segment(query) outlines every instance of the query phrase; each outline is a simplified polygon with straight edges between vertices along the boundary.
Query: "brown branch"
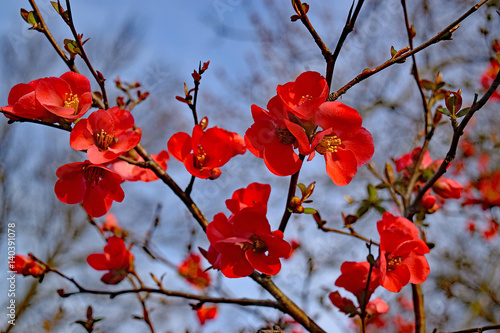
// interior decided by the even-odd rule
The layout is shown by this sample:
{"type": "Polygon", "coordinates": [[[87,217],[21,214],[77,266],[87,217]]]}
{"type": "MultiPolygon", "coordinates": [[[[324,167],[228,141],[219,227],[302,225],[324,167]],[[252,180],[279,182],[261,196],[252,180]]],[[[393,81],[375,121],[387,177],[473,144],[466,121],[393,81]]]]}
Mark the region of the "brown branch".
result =
{"type": "Polygon", "coordinates": [[[74,25],[70,3],[70,0],[66,0],[67,9],[66,11],[68,14],[68,24],[79,49],[81,50],[79,54],[86,64],[88,68],[94,77],[100,88],[103,97],[104,109],[108,109],[109,108],[106,90],[105,87],[105,79],[95,71],[83,47],[83,44],[81,40],[81,36],[79,36],[74,25]]]}
{"type": "Polygon", "coordinates": [[[478,332],[478,333],[491,330],[500,329],[500,325],[496,324],[498,325],[491,325],[475,328],[467,329],[458,331],[448,332],[438,332],[436,328],[435,330],[434,328],[433,333],[471,333],[478,332]]]}
{"type": "Polygon", "coordinates": [[[415,322],[415,333],[425,333],[425,316],[424,301],[424,297],[422,292],[421,285],[412,284],[412,295],[414,308],[415,322]]]}
{"type": "Polygon", "coordinates": [[[327,78],[328,85],[330,88],[332,80],[333,73],[336,61],[340,53],[342,47],[348,35],[353,31],[355,23],[364,2],[364,0],[359,0],[353,14],[354,3],[355,5],[355,0],[354,0],[351,7],[344,27],[338,41],[332,57],[331,56],[330,67],[327,67],[327,74],[326,78],[327,78]]]}
{"type": "MultiPolygon", "coordinates": [[[[279,228],[280,231],[284,232],[288,222],[292,214],[292,213],[289,209],[289,205],[291,200],[295,193],[298,181],[299,174],[300,172],[300,168],[296,173],[291,176],[285,209],[279,228]]],[[[300,154],[299,157],[301,161],[303,161],[305,157],[304,155],[300,154]]]]}
{"type": "Polygon", "coordinates": [[[320,49],[323,56],[327,63],[326,78],[329,88],[331,85],[332,77],[333,73],[333,69],[334,61],[332,53],[324,43],[321,38],[312,25],[303,9],[301,0],[293,0],[293,5],[298,11],[299,16],[301,21],[309,32],[320,49]]]}
{"type": "Polygon", "coordinates": [[[253,280],[259,284],[271,294],[278,302],[283,309],[281,311],[290,315],[300,324],[310,332],[313,333],[327,333],[322,329],[299,307],[291,300],[275,285],[270,276],[263,274],[259,274],[258,272],[254,271],[250,276],[253,280]]]}
{"type": "Polygon", "coordinates": [[[408,210],[406,217],[411,219],[415,213],[418,205],[427,190],[431,188],[440,177],[445,173],[447,168],[455,157],[460,137],[461,137],[466,126],[476,112],[482,108],[500,84],[500,72],[499,72],[489,88],[480,100],[474,102],[470,109],[454,132],[450,148],[445,158],[435,173],[419,191],[416,196],[411,206],[408,210]]]}
{"type": "Polygon", "coordinates": [[[349,232],[344,231],[336,229],[330,228],[325,227],[325,226],[318,223],[318,228],[323,231],[326,232],[331,232],[345,235],[354,237],[362,240],[368,243],[370,243],[374,245],[379,246],[379,244],[359,234],[351,227],[349,227],[349,232]]]}
{"type": "Polygon", "coordinates": [[[485,4],[488,0],[482,0],[459,18],[449,25],[435,36],[426,42],[417,47],[412,50],[411,51],[409,46],[401,50],[393,56],[393,57],[377,67],[373,69],[367,69],[353,79],[351,81],[335,92],[330,94],[327,99],[329,101],[335,101],[342,95],[355,85],[388,67],[394,64],[404,62],[405,59],[421,51],[434,44],[443,40],[447,40],[451,38],[451,34],[457,29],[459,28],[459,24],[469,16],[475,12],[480,7],[485,4]]]}
{"type": "MultiPolygon", "coordinates": [[[[74,59],[68,59],[64,52],[57,43],[54,38],[47,26],[34,0],[29,0],[30,3],[34,11],[40,20],[41,28],[39,29],[46,37],[55,50],[56,52],[65,63],[70,70],[76,73],[80,73],[79,72],[74,63],[74,59]]],[[[93,102],[97,105],[102,109],[106,108],[105,104],[102,101],[94,92],[91,92],[93,98],[93,102]]]]}

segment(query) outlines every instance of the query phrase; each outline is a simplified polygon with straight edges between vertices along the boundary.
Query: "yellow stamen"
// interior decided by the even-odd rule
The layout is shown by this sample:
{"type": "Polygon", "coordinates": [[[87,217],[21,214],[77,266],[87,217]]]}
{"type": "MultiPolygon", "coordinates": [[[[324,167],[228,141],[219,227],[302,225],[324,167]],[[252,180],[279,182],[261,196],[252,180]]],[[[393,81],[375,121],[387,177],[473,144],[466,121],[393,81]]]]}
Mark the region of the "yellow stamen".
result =
{"type": "Polygon", "coordinates": [[[282,129],[281,127],[277,126],[276,128],[276,132],[279,140],[282,144],[286,145],[293,144],[295,141],[296,140],[292,133],[287,129],[282,129]]]}
{"type": "Polygon", "coordinates": [[[321,154],[325,154],[327,152],[337,152],[337,147],[341,145],[341,139],[339,138],[335,135],[326,135],[315,148],[317,152],[321,154]]]}
{"type": "Polygon", "coordinates": [[[94,135],[94,141],[97,147],[101,150],[105,150],[110,146],[114,139],[115,138],[111,135],[107,134],[104,129],[101,129],[101,132],[94,135]]]}
{"type": "Polygon", "coordinates": [[[72,108],[76,111],[72,114],[76,115],[78,113],[79,101],[78,96],[71,93],[70,93],[68,97],[68,93],[65,93],[65,96],[64,107],[71,108],[72,108]]]}

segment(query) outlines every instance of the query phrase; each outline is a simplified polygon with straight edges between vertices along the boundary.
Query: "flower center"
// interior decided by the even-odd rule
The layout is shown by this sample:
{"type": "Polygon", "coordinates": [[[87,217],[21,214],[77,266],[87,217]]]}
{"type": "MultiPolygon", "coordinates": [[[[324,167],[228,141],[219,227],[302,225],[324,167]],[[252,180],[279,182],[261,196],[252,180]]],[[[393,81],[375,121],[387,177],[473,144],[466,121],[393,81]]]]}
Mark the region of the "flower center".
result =
{"type": "Polygon", "coordinates": [[[78,113],[79,101],[78,96],[71,93],[70,93],[68,97],[68,93],[65,93],[65,96],[64,107],[71,108],[75,110],[74,115],[78,113]]]}
{"type": "Polygon", "coordinates": [[[394,257],[390,258],[387,262],[387,271],[391,271],[395,270],[397,266],[401,264],[402,260],[402,259],[399,255],[398,257],[394,257]]]}
{"type": "Polygon", "coordinates": [[[114,136],[113,136],[109,134],[103,129],[101,129],[101,131],[95,134],[94,135],[94,141],[97,147],[101,150],[105,150],[110,146],[114,139],[114,136]]]}
{"type": "Polygon", "coordinates": [[[198,169],[200,169],[204,167],[205,161],[207,156],[202,146],[199,146],[198,149],[198,155],[197,153],[194,157],[194,167],[198,169]]]}
{"type": "Polygon", "coordinates": [[[263,239],[256,235],[254,235],[250,237],[250,239],[253,243],[252,247],[251,248],[253,252],[258,253],[262,253],[266,251],[267,251],[268,248],[266,244],[263,239]]]}
{"type": "Polygon", "coordinates": [[[85,167],[84,167],[83,171],[84,177],[87,183],[87,185],[89,185],[92,187],[97,186],[101,178],[103,178],[104,174],[104,170],[103,169],[89,166],[85,167]]]}
{"type": "Polygon", "coordinates": [[[295,141],[296,140],[292,133],[287,129],[284,129],[278,126],[276,128],[276,133],[280,142],[281,143],[285,145],[293,144],[295,141]]]}
{"type": "Polygon", "coordinates": [[[339,138],[335,135],[326,135],[315,148],[317,152],[321,154],[325,154],[327,152],[337,152],[337,147],[341,145],[341,139],[339,138]]]}
{"type": "Polygon", "coordinates": [[[301,97],[298,103],[298,105],[301,105],[308,101],[313,99],[313,96],[307,94],[307,95],[301,97]]]}

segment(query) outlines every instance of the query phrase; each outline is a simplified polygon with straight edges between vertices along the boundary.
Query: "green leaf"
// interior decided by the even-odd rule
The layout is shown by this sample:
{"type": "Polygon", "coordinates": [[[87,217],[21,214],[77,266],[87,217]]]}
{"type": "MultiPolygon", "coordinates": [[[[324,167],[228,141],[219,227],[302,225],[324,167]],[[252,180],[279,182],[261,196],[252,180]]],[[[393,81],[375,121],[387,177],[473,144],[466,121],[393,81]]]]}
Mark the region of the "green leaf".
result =
{"type": "Polygon", "coordinates": [[[376,209],[374,210],[376,210],[381,214],[385,213],[386,211],[387,210],[383,207],[378,205],[373,207],[376,209]]]}
{"type": "Polygon", "coordinates": [[[34,27],[38,26],[37,25],[37,22],[35,14],[33,11],[30,11],[28,14],[27,18],[27,22],[33,26],[34,27]]]}
{"type": "Polygon", "coordinates": [[[56,12],[60,14],[61,13],[61,9],[58,3],[54,1],[51,1],[52,6],[53,6],[56,11],[56,12]]]}
{"type": "Polygon", "coordinates": [[[421,80],[420,82],[422,86],[425,90],[434,91],[436,89],[436,85],[432,82],[428,80],[421,80]]]}
{"type": "Polygon", "coordinates": [[[301,183],[300,183],[297,185],[301,191],[302,196],[304,197],[306,195],[307,191],[307,189],[305,185],[301,183]]]}
{"type": "Polygon", "coordinates": [[[367,261],[373,266],[376,266],[376,262],[374,256],[371,254],[370,253],[367,257],[367,261]]]}
{"type": "Polygon", "coordinates": [[[470,108],[465,108],[461,110],[457,113],[456,117],[459,118],[464,116],[469,112],[470,108]]]}
{"type": "Polygon", "coordinates": [[[373,202],[377,200],[377,192],[375,187],[371,184],[370,183],[367,187],[368,196],[368,200],[371,202],[373,202]]]}
{"type": "Polygon", "coordinates": [[[318,212],[313,208],[307,207],[309,208],[304,208],[304,209],[303,213],[306,214],[315,214],[318,212]]]}
{"type": "Polygon", "coordinates": [[[377,189],[383,189],[390,188],[390,185],[385,183],[381,183],[377,185],[374,187],[377,189]]]}
{"type": "Polygon", "coordinates": [[[397,50],[393,47],[395,46],[391,46],[391,57],[393,57],[397,54],[397,50]]]}
{"type": "Polygon", "coordinates": [[[441,108],[443,107],[439,108],[438,107],[437,111],[442,113],[447,116],[451,116],[451,114],[447,108],[441,108]]]}
{"type": "Polygon", "coordinates": [[[355,215],[359,218],[363,215],[369,210],[370,207],[371,206],[363,204],[365,205],[361,205],[358,209],[355,215]]]}

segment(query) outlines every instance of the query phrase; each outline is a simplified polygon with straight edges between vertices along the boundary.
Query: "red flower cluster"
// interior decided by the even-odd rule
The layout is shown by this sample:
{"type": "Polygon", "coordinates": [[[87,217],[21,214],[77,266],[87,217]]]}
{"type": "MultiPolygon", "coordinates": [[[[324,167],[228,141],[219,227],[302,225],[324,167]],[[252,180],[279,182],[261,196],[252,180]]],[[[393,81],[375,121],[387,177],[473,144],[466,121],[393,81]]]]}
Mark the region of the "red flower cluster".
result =
{"type": "Polygon", "coordinates": [[[350,316],[361,315],[361,310],[364,306],[367,316],[367,324],[374,320],[380,315],[388,312],[389,307],[385,301],[380,298],[376,298],[370,301],[372,294],[379,285],[380,273],[377,268],[373,267],[370,276],[370,282],[368,283],[368,277],[370,269],[370,264],[366,261],[361,263],[351,262],[344,262],[341,267],[341,274],[335,283],[336,286],[341,287],[352,293],[356,296],[358,303],[358,307],[349,299],[342,297],[338,291],[333,292],[329,294],[329,298],[334,306],[350,316]]]}
{"type": "Polygon", "coordinates": [[[42,265],[31,258],[23,255],[18,254],[14,256],[14,267],[12,270],[18,274],[22,274],[24,276],[28,276],[39,277],[43,276],[46,272],[46,268],[42,265]]]}
{"type": "MultiPolygon", "coordinates": [[[[489,88],[500,69],[500,64],[498,59],[491,59],[489,66],[488,66],[482,74],[480,78],[481,84],[485,90],[489,88]]],[[[497,88],[490,98],[491,101],[500,101],[500,92],[497,88]]]]}
{"type": "Polygon", "coordinates": [[[129,111],[120,109],[119,107],[113,107],[107,110],[98,110],[94,112],[86,119],[81,119],[75,126],[70,136],[70,144],[73,149],[87,151],[87,155],[89,162],[97,164],[110,162],[115,159],[123,153],[133,149],[140,142],[141,136],[138,132],[130,129],[134,126],[134,119],[129,111]]]}
{"type": "MultiPolygon", "coordinates": [[[[441,199],[459,199],[462,195],[463,188],[462,185],[454,180],[445,177],[441,177],[432,185],[432,189],[441,199]]],[[[412,172],[421,152],[421,148],[417,147],[412,151],[397,158],[395,162],[397,172],[401,172],[404,180],[408,180],[412,172]]],[[[428,151],[425,152],[418,170],[422,173],[416,185],[423,185],[427,180],[431,178],[442,162],[442,160],[433,161],[428,151]]],[[[434,213],[439,207],[436,202],[436,198],[429,193],[426,193],[422,200],[421,205],[427,213],[434,213]]]]}
{"type": "Polygon", "coordinates": [[[48,122],[60,122],[58,123],[70,122],[83,116],[90,108],[92,104],[91,88],[89,80],[83,75],[72,72],[68,72],[58,77],[52,77],[37,79],[26,84],[22,83],[14,86],[9,93],[8,100],[9,105],[2,108],[8,118],[15,120],[19,117],[38,120],[48,122]]]}
{"type": "Polygon", "coordinates": [[[283,233],[277,230],[272,232],[266,216],[267,202],[269,195],[268,185],[253,183],[246,188],[236,191],[232,199],[227,201],[227,206],[234,213],[228,218],[222,213],[217,214],[207,228],[207,235],[211,245],[208,252],[203,253],[215,270],[219,269],[225,276],[231,278],[250,276],[254,269],[269,275],[276,275],[281,269],[280,258],[285,258],[289,256],[291,249],[290,244],[283,239],[283,233]],[[241,199],[238,204],[233,201],[241,199]]]}
{"type": "Polygon", "coordinates": [[[469,205],[474,205],[476,204],[481,205],[484,210],[497,206],[500,206],[500,169],[491,173],[482,174],[478,181],[470,183],[467,187],[467,197],[463,204],[464,206],[469,205]],[[473,190],[476,190],[476,193],[473,193],[473,190]]]}
{"type": "Polygon", "coordinates": [[[200,256],[192,253],[185,259],[185,261],[180,264],[178,268],[179,275],[186,279],[187,282],[196,287],[200,289],[203,289],[209,286],[211,281],[210,275],[204,270],[200,267],[200,256]]]}
{"type": "Polygon", "coordinates": [[[214,306],[203,306],[197,309],[196,312],[199,321],[201,325],[204,325],[207,320],[211,320],[216,318],[217,316],[217,308],[214,304],[214,306]]]}
{"type": "Polygon", "coordinates": [[[97,253],[91,254],[87,257],[87,261],[90,266],[96,270],[104,270],[110,271],[102,276],[101,281],[107,284],[116,284],[123,280],[128,274],[134,271],[133,265],[134,257],[132,253],[127,249],[123,240],[117,236],[113,236],[108,239],[108,243],[104,248],[104,253],[97,253]]]}
{"type": "Polygon", "coordinates": [[[188,172],[196,177],[204,179],[215,179],[219,177],[221,173],[220,168],[225,164],[233,157],[239,154],[244,154],[246,150],[242,137],[235,133],[219,128],[215,127],[205,130],[206,122],[203,122],[204,126],[198,124],[194,126],[192,136],[183,132],[178,132],[171,137],[168,142],[168,147],[169,153],[184,164],[188,172]]]}
{"type": "Polygon", "coordinates": [[[335,184],[340,186],[348,184],[356,173],[358,168],[368,162],[374,151],[373,141],[369,132],[361,126],[362,121],[361,117],[357,111],[339,102],[325,102],[328,95],[328,87],[325,79],[318,72],[305,72],[298,77],[295,82],[290,82],[277,88],[277,95],[270,100],[267,106],[268,111],[252,104],[252,115],[255,123],[245,133],[245,141],[249,150],[256,156],[264,159],[265,164],[271,172],[279,176],[285,176],[295,174],[301,167],[303,158],[308,155],[310,161],[314,156],[315,150],[325,156],[327,173],[335,184]],[[317,126],[323,127],[322,131],[316,132],[317,126]],[[302,158],[294,151],[297,147],[302,158]]]}
{"type": "Polygon", "coordinates": [[[124,198],[124,193],[120,185],[123,180],[120,176],[102,165],[93,164],[88,161],[67,164],[60,167],[55,173],[59,179],[55,185],[55,193],[59,200],[65,203],[72,204],[83,202],[83,207],[88,214],[93,217],[99,217],[105,215],[111,207],[113,201],[121,202],[124,198]]]}
{"type": "Polygon", "coordinates": [[[382,220],[377,222],[377,227],[380,237],[379,257],[377,260],[378,268],[380,272],[380,285],[386,289],[393,292],[399,292],[407,283],[420,284],[424,282],[430,272],[430,268],[424,254],[429,253],[429,249],[425,242],[419,238],[419,232],[416,226],[412,222],[405,218],[401,217],[396,217],[386,211],[382,216],[382,220]]]}

